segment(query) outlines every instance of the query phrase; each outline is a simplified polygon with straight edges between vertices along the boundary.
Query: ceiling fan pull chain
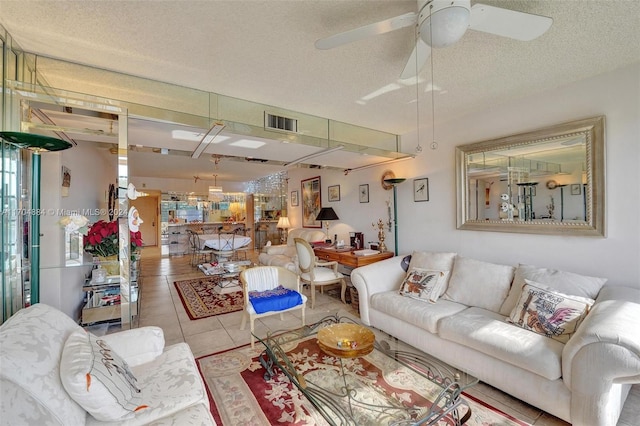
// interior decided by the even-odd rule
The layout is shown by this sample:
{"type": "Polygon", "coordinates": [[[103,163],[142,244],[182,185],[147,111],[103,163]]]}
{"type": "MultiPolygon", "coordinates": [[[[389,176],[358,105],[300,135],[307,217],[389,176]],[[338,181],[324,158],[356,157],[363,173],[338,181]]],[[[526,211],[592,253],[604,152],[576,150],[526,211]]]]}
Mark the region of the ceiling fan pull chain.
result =
{"type": "MultiPolygon", "coordinates": [[[[431,92],[432,114],[432,142],[430,146],[432,150],[438,149],[438,144],[435,139],[435,93],[434,70],[434,62],[433,58],[435,53],[432,51],[430,56],[431,74],[431,92]]],[[[429,26],[430,35],[430,39],[432,40],[433,24],[429,26]]],[[[433,9],[433,3],[430,5],[431,13],[433,9]]]]}

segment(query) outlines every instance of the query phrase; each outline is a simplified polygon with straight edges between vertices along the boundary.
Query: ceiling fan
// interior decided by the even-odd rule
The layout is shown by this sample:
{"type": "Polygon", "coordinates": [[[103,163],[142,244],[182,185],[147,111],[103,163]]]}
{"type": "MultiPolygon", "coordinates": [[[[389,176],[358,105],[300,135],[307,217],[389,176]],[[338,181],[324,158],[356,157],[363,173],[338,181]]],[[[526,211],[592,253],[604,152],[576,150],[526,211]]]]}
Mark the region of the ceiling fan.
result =
{"type": "Polygon", "coordinates": [[[319,49],[330,49],[372,36],[415,25],[417,37],[416,44],[401,74],[401,79],[413,78],[425,64],[431,53],[431,48],[439,48],[446,47],[458,41],[468,29],[489,33],[522,41],[530,41],[544,34],[550,27],[553,22],[552,18],[476,3],[472,8],[469,0],[418,0],[418,13],[412,12],[317,40],[315,46],[319,49]]]}

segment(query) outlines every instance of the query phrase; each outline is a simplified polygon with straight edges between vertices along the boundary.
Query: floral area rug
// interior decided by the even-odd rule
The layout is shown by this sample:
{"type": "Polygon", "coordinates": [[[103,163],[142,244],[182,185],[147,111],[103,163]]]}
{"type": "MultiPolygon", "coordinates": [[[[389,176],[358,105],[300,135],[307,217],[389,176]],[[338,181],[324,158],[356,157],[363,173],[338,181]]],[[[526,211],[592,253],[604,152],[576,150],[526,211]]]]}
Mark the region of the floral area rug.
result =
{"type": "MultiPolygon", "coordinates": [[[[352,413],[352,419],[347,419],[329,410],[335,424],[354,425],[385,425],[407,416],[406,407],[429,407],[437,394],[437,387],[407,368],[399,365],[388,357],[377,351],[363,357],[343,360],[343,366],[337,358],[324,354],[317,345],[315,337],[311,337],[297,343],[293,343],[284,348],[296,371],[304,377],[307,389],[322,390],[335,394],[343,393],[345,379],[356,401],[349,404],[346,397],[336,405],[341,409],[352,413]],[[378,408],[383,404],[402,408],[385,410],[378,408]]],[[[329,425],[321,414],[279,368],[273,377],[265,379],[266,370],[258,360],[264,347],[257,342],[255,348],[244,347],[198,358],[197,362],[209,392],[212,413],[217,423],[224,426],[247,425],[329,425]]],[[[527,425],[474,398],[464,396],[471,410],[471,416],[465,424],[473,426],[496,425],[508,426],[527,425]]],[[[453,425],[451,418],[439,421],[438,426],[453,425]]],[[[462,406],[459,415],[463,417],[469,408],[462,406]]]]}
{"type": "Polygon", "coordinates": [[[244,300],[242,291],[236,291],[225,294],[219,294],[216,290],[220,283],[221,277],[213,276],[174,282],[174,283],[184,307],[190,319],[194,320],[227,313],[238,311],[243,309],[244,300]]]}

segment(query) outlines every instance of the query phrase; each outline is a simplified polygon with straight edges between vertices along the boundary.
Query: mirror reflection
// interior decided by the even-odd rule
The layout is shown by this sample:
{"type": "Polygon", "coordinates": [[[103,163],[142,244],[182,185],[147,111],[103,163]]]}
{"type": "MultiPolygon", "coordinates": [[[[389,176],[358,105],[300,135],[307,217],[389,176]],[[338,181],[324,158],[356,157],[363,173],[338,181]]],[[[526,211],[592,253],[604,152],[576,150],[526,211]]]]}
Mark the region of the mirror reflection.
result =
{"type": "Polygon", "coordinates": [[[534,132],[457,147],[458,195],[458,228],[512,232],[547,233],[582,233],[603,235],[603,131],[604,117],[563,124],[534,132]]]}

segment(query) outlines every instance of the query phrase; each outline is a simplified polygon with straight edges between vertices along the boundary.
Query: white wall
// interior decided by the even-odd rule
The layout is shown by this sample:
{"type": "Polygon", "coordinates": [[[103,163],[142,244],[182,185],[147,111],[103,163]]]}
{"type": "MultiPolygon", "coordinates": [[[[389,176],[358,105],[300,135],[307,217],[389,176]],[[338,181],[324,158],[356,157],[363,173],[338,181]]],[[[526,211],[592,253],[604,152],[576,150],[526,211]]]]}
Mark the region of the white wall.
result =
{"type": "MultiPolygon", "coordinates": [[[[398,177],[408,178],[398,189],[399,225],[399,245],[401,254],[417,250],[454,251],[461,255],[492,262],[514,265],[522,263],[561,269],[578,273],[608,278],[611,284],[640,287],[640,175],[638,167],[640,160],[640,63],[629,67],[582,81],[541,94],[502,105],[489,105],[485,110],[436,127],[437,150],[430,149],[431,129],[420,129],[423,152],[417,159],[351,173],[347,176],[337,172],[300,169],[290,171],[289,191],[300,190],[300,180],[321,174],[323,206],[333,206],[341,220],[335,227],[342,238],[352,229],[365,232],[366,241],[378,239],[370,223],[379,218],[386,219],[386,202],[393,192],[381,190],[380,179],[383,170],[392,169],[398,177]],[[454,146],[533,130],[564,122],[599,115],[606,115],[606,238],[518,234],[456,230],[456,200],[454,146]],[[426,202],[413,202],[412,188],[413,179],[428,176],[430,200],[426,202]],[[341,184],[341,202],[326,202],[327,185],[341,184]],[[357,195],[358,184],[370,184],[370,204],[359,204],[357,195]]],[[[403,149],[409,153],[416,145],[416,134],[403,135],[403,149]]],[[[301,216],[299,209],[291,207],[290,219],[294,226],[300,226],[301,216]]],[[[388,231],[388,247],[393,248],[393,239],[388,231]]]]}
{"type": "Polygon", "coordinates": [[[60,309],[72,318],[78,319],[84,296],[82,289],[85,277],[91,269],[92,265],[65,267],[64,238],[64,231],[57,223],[64,215],[61,211],[81,210],[103,213],[92,216],[85,214],[92,223],[100,219],[106,219],[107,195],[109,183],[115,183],[117,169],[116,156],[104,156],[104,150],[100,151],[89,143],[81,143],[76,147],[57,153],[42,153],[42,185],[41,208],[46,211],[55,211],[55,214],[47,214],[41,218],[41,254],[40,301],[60,309]],[[61,188],[62,181],[61,174],[62,165],[71,169],[71,184],[68,195],[63,198],[61,188]]]}

